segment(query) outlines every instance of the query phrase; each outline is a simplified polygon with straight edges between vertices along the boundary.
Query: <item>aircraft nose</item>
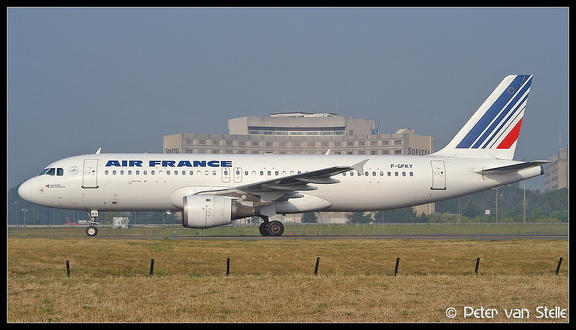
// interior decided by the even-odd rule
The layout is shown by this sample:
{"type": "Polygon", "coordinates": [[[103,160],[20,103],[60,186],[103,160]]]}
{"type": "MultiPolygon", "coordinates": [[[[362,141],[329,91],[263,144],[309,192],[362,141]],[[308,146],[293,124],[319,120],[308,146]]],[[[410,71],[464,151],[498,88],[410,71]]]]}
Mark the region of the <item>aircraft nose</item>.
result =
{"type": "Polygon", "coordinates": [[[22,183],[18,189],[18,193],[20,197],[29,202],[34,202],[33,199],[34,194],[35,196],[36,189],[34,189],[33,184],[29,181],[31,180],[28,180],[23,183],[22,183]]]}

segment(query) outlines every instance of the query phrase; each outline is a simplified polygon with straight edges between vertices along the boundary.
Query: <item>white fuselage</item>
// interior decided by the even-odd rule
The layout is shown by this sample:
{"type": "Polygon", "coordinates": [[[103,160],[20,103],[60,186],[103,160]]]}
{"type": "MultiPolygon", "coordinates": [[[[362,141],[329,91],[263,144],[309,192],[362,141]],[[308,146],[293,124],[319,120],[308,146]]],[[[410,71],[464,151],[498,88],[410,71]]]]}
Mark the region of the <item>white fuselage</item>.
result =
{"type": "Polygon", "coordinates": [[[229,188],[334,166],[350,166],[367,159],[362,172],[351,170],[332,177],[340,182],[328,184],[309,184],[318,189],[300,192],[304,195],[319,197],[330,204],[321,206],[321,211],[369,211],[396,208],[433,202],[468,194],[527,179],[542,174],[540,166],[505,175],[487,176],[477,173],[484,168],[496,167],[520,163],[513,160],[503,160],[480,158],[443,157],[433,155],[417,156],[280,155],[184,154],[91,154],[66,158],[50,164],[47,168],[53,170],[26,181],[19,189],[20,195],[29,201],[41,205],[66,209],[114,211],[182,211],[182,197],[202,191],[229,188]]]}

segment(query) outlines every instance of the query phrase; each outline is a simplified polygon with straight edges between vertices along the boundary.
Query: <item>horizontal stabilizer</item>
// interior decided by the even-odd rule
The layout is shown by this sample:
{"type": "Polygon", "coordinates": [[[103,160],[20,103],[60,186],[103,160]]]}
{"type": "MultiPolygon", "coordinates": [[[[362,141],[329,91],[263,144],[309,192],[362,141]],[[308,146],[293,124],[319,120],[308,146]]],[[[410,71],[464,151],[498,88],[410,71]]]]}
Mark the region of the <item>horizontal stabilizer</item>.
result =
{"type": "Polygon", "coordinates": [[[510,165],[503,166],[476,171],[476,173],[484,175],[499,175],[513,173],[525,169],[543,165],[551,162],[549,161],[543,161],[533,161],[521,163],[510,165]]]}

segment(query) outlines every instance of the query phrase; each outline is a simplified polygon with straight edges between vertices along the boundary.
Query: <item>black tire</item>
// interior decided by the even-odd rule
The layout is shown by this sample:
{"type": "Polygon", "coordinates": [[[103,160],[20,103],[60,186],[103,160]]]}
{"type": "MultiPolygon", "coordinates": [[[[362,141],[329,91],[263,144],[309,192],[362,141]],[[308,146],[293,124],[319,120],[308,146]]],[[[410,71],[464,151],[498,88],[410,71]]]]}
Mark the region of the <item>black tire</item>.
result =
{"type": "Polygon", "coordinates": [[[263,222],[259,227],[260,234],[263,236],[271,236],[269,229],[270,222],[263,222]]]}
{"type": "Polygon", "coordinates": [[[89,236],[96,236],[98,232],[98,231],[97,227],[93,226],[90,226],[86,228],[86,234],[89,236]]]}
{"type": "Polygon", "coordinates": [[[282,235],[284,231],[284,227],[282,223],[279,221],[272,221],[269,223],[268,230],[271,236],[280,236],[282,235]]]}

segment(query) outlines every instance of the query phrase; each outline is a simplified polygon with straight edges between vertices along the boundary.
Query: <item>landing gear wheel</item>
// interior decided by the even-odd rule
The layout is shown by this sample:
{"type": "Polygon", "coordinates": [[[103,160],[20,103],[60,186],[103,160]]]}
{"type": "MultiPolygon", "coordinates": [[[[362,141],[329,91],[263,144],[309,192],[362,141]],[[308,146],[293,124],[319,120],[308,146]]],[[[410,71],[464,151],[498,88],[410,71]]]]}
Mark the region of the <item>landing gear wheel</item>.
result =
{"type": "Polygon", "coordinates": [[[86,234],[89,236],[96,236],[98,232],[98,229],[94,226],[90,226],[86,228],[86,234]]]}
{"type": "Polygon", "coordinates": [[[259,227],[260,234],[263,236],[271,236],[269,229],[270,222],[263,222],[259,227]]]}
{"type": "Polygon", "coordinates": [[[267,229],[271,236],[280,236],[282,235],[284,231],[284,227],[282,223],[279,221],[271,221],[269,224],[267,229]]]}

